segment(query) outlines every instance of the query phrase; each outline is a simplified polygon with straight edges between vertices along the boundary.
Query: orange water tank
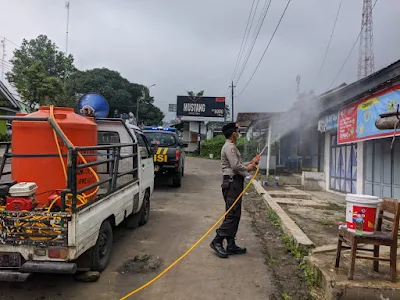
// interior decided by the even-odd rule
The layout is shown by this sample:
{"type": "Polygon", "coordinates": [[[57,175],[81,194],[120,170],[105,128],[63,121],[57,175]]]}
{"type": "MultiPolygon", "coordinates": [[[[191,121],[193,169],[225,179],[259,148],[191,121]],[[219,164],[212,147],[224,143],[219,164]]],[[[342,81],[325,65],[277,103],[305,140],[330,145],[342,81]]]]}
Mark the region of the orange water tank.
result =
{"type": "MultiPolygon", "coordinates": [[[[15,120],[12,124],[13,126],[12,141],[12,153],[17,156],[12,158],[12,163],[11,167],[13,179],[19,182],[35,182],[38,186],[37,195],[36,199],[39,203],[48,204],[48,198],[54,190],[66,188],[66,182],[63,169],[54,137],[52,128],[48,122],[44,121],[19,121],[15,120]],[[37,157],[20,157],[28,154],[34,155],[37,157]]],[[[73,108],[66,108],[54,107],[54,113],[55,119],[65,134],[74,146],[97,146],[97,125],[92,118],[87,118],[74,113],[73,108]]],[[[77,178],[78,188],[82,188],[96,182],[96,179],[89,169],[81,169],[78,173],[77,178]]],[[[24,116],[35,117],[50,117],[50,107],[40,107],[38,111],[24,116]]],[[[67,168],[67,148],[59,137],[57,138],[64,158],[65,165],[67,168]]],[[[96,160],[96,156],[89,156],[82,153],[88,162],[96,160]]],[[[80,159],[78,157],[78,163],[82,163],[80,159]]]]}

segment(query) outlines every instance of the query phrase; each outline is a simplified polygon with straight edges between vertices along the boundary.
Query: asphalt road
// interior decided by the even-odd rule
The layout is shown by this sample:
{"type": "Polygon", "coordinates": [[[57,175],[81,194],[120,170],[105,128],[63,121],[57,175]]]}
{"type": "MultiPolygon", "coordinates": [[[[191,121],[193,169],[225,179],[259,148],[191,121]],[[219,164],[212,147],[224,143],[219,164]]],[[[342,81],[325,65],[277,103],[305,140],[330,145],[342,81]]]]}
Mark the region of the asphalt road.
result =
{"type": "MultiPolygon", "coordinates": [[[[118,299],[150,280],[182,254],[206,232],[223,213],[224,205],[220,189],[220,175],[219,162],[192,158],[187,158],[185,174],[181,188],[176,189],[165,186],[158,186],[152,198],[152,208],[149,222],[145,226],[135,229],[117,228],[114,232],[115,240],[111,262],[96,283],[76,282],[72,276],[36,274],[24,283],[0,283],[0,300],[13,299],[17,300],[32,299],[44,300],[57,299],[118,299]],[[162,263],[159,269],[151,272],[137,271],[121,272],[120,268],[137,255],[143,254],[159,257],[162,263]]],[[[272,276],[266,264],[261,243],[252,230],[251,217],[243,210],[237,243],[248,247],[248,254],[219,259],[208,246],[214,236],[214,232],[183,260],[158,281],[129,299],[163,299],[167,300],[226,299],[267,299],[274,289],[272,276]]]]}

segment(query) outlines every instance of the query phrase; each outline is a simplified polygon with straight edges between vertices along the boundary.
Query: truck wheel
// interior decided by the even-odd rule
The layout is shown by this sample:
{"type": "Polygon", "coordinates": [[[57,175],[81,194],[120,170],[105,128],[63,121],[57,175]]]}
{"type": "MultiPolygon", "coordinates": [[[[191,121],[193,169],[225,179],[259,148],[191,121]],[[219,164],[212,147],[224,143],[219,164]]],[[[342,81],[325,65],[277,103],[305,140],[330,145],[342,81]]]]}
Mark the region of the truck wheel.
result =
{"type": "Polygon", "coordinates": [[[92,250],[92,270],[101,272],[105,269],[108,263],[111,256],[113,240],[113,233],[111,225],[109,221],[105,220],[102,224],[99,231],[99,235],[96,243],[92,250]]]}
{"type": "Polygon", "coordinates": [[[173,179],[173,187],[181,187],[182,173],[180,172],[176,173],[175,172],[173,179]]]}
{"type": "Polygon", "coordinates": [[[140,210],[140,215],[139,226],[141,226],[145,225],[148,221],[150,213],[150,193],[148,192],[146,192],[144,196],[142,206],[140,210]]]}

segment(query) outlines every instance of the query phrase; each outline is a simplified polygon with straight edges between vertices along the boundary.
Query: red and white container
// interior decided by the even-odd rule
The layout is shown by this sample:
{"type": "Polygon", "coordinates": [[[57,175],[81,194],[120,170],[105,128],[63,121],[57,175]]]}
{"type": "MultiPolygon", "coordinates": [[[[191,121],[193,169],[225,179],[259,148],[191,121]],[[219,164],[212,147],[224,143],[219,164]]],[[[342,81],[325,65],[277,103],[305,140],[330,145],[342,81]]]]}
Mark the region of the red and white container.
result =
{"type": "Polygon", "coordinates": [[[382,201],[378,197],[366,195],[352,194],[347,194],[346,197],[347,204],[346,207],[346,217],[347,229],[352,232],[356,232],[363,235],[370,235],[374,233],[376,218],[377,210],[379,205],[382,201]]]}

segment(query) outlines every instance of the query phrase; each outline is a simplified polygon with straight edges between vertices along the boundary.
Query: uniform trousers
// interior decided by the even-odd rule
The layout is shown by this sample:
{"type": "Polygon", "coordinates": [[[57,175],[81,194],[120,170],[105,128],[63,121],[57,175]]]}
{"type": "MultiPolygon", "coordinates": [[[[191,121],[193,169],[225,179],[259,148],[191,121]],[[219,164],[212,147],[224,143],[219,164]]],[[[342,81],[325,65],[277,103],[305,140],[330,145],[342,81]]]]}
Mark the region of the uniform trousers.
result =
{"type": "MultiPolygon", "coordinates": [[[[240,220],[241,216],[242,204],[242,196],[229,213],[225,217],[221,225],[217,230],[217,234],[222,237],[235,238],[237,233],[240,220]]],[[[223,182],[221,186],[224,199],[226,206],[226,211],[230,208],[237,198],[242,192],[244,188],[244,177],[237,175],[232,177],[224,176],[223,182]]]]}

